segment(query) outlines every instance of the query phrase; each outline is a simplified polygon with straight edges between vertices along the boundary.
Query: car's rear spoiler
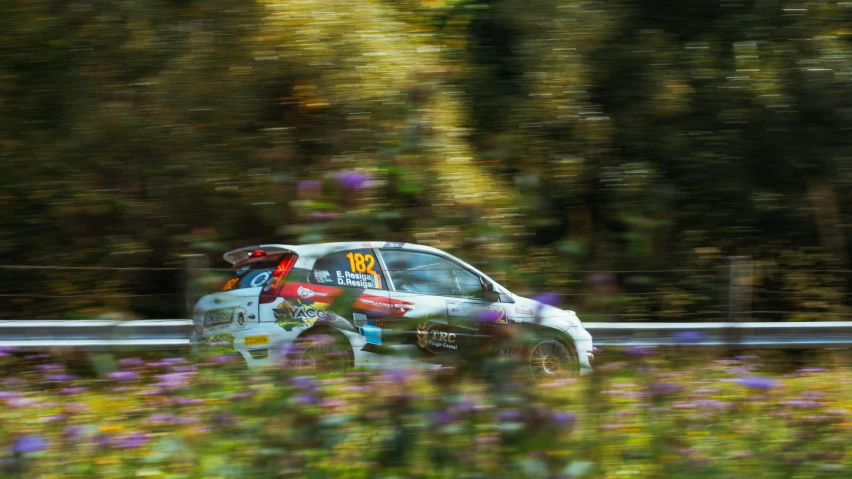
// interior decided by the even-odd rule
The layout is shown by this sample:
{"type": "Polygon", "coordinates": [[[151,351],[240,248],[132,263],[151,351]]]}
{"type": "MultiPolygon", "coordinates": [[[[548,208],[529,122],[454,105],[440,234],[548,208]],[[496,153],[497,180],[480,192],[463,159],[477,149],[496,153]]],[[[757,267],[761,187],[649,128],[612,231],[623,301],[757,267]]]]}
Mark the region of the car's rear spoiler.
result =
{"type": "Polygon", "coordinates": [[[283,253],[295,252],[295,246],[285,245],[258,245],[254,246],[250,246],[233,250],[228,252],[223,255],[223,258],[231,264],[238,264],[249,260],[251,253],[258,250],[262,250],[267,255],[275,255],[283,253]]]}

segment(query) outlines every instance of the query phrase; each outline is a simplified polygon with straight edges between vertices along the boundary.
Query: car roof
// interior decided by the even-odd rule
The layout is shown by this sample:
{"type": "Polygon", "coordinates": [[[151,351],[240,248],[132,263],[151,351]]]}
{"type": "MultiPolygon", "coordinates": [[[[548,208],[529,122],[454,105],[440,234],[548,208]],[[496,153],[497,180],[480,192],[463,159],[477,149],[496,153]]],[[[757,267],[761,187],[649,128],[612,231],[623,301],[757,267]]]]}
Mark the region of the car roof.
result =
{"type": "Polygon", "coordinates": [[[349,249],[370,248],[391,248],[409,250],[426,251],[444,254],[446,253],[438,249],[420,244],[382,241],[352,241],[348,242],[339,242],[317,243],[297,245],[275,244],[265,244],[242,247],[225,253],[222,257],[228,262],[233,263],[245,260],[251,252],[261,248],[269,254],[275,254],[292,251],[302,256],[316,257],[336,251],[349,249]]]}
{"type": "Polygon", "coordinates": [[[294,252],[300,256],[297,266],[305,267],[311,267],[316,259],[326,254],[349,249],[376,248],[428,252],[449,258],[474,271],[489,280],[502,287],[487,275],[476,268],[451,254],[439,249],[421,244],[411,243],[380,241],[350,241],[348,242],[339,242],[317,243],[297,245],[273,244],[267,244],[248,246],[230,251],[223,255],[224,259],[232,264],[246,260],[251,252],[258,249],[262,249],[269,254],[277,254],[287,252],[294,252]]]}

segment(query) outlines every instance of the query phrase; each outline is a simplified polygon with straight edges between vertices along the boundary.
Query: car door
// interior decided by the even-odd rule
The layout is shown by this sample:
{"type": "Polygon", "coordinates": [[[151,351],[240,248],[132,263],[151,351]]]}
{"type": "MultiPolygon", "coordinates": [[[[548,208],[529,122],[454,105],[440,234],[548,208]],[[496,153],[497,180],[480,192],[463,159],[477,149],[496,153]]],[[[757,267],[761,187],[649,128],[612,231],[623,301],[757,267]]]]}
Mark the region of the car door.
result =
{"type": "MultiPolygon", "coordinates": [[[[311,304],[333,313],[329,317],[338,318],[349,323],[348,329],[359,334],[367,345],[381,346],[387,341],[376,324],[392,313],[385,278],[372,248],[355,248],[331,252],[318,258],[314,264],[309,276],[310,285],[320,285],[328,289],[328,294],[321,298],[314,293],[308,299],[305,287],[297,299],[301,305],[307,301],[317,301],[323,304],[311,304]]],[[[290,309],[295,304],[291,300],[290,309]]]]}
{"type": "Polygon", "coordinates": [[[505,305],[486,299],[485,280],[475,273],[447,257],[429,252],[394,249],[380,249],[379,251],[389,282],[390,300],[399,313],[387,322],[396,324],[410,332],[409,338],[425,353],[435,355],[459,353],[466,354],[475,352],[495,333],[495,329],[508,325],[508,311],[505,305]]]}

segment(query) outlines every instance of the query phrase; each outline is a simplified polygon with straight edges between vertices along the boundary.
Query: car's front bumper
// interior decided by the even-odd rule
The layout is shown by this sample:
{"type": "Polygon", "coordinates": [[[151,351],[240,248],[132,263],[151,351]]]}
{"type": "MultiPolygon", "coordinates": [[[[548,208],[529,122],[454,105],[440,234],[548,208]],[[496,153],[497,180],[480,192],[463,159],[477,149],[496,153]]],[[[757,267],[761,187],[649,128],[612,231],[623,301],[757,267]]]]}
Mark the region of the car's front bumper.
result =
{"type": "Polygon", "coordinates": [[[581,375],[586,375],[592,372],[592,363],[594,359],[593,349],[594,349],[591,335],[581,326],[570,327],[569,332],[574,342],[577,351],[581,375]]]}

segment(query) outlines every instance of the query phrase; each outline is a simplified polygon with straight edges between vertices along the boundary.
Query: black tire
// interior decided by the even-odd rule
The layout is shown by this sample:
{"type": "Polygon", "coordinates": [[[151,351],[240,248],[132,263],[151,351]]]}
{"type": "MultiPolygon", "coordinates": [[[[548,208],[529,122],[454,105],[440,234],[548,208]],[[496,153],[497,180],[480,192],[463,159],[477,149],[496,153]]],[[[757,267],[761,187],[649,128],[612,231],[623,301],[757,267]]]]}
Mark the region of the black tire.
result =
{"type": "Polygon", "coordinates": [[[344,372],[351,368],[353,363],[353,353],[347,340],[339,334],[326,330],[308,332],[296,339],[288,356],[288,362],[292,370],[313,374],[335,373],[344,372]]]}
{"type": "Polygon", "coordinates": [[[552,335],[544,335],[537,338],[531,343],[528,352],[528,367],[533,379],[539,382],[551,379],[558,379],[578,376],[580,372],[579,354],[571,341],[552,335]]]}

